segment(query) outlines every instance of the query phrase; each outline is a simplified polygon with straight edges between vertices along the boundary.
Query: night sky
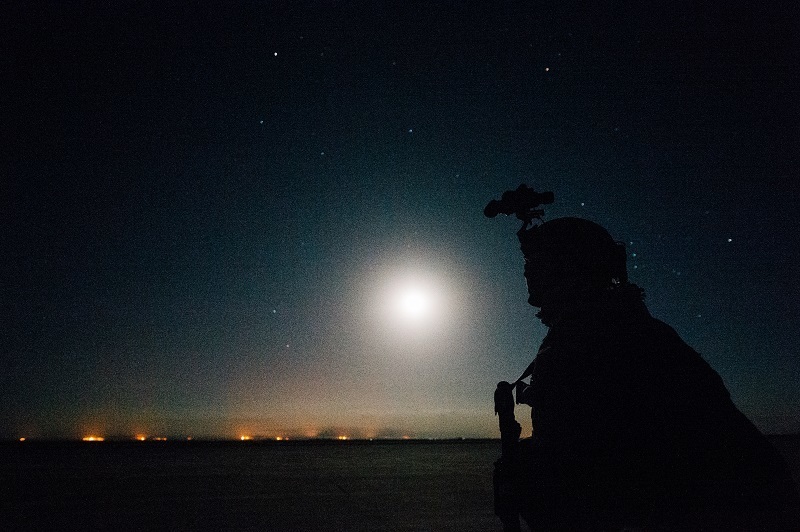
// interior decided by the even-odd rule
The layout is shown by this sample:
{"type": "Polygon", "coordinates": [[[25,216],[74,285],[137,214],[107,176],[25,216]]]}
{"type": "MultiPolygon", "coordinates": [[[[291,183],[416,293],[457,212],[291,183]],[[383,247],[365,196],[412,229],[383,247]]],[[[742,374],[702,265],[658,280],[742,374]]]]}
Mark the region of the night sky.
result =
{"type": "Polygon", "coordinates": [[[645,289],[652,314],[668,323],[720,373],[740,409],[766,432],[800,431],[798,332],[800,321],[798,138],[798,12],[793,2],[611,2],[570,6],[565,2],[324,2],[230,2],[221,7],[164,7],[162,2],[111,2],[102,7],[57,2],[3,7],[1,204],[0,437],[21,438],[98,435],[431,437],[498,436],[491,395],[498,380],[515,380],[529,363],[546,331],[528,305],[514,218],[484,219],[484,204],[523,182],[556,195],[545,217],[578,216],[597,221],[627,245],[630,279],[645,289]]]}

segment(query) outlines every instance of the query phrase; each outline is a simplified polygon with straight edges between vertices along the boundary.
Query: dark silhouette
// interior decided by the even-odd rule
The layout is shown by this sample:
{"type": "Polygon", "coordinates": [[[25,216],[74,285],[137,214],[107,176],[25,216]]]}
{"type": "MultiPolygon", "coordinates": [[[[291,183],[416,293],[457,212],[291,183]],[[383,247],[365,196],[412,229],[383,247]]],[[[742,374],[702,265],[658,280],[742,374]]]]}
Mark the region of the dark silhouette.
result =
{"type": "Polygon", "coordinates": [[[518,234],[524,257],[530,304],[541,309],[537,315],[550,329],[531,365],[515,383],[499,383],[495,396],[504,450],[495,470],[495,511],[508,530],[519,530],[519,515],[535,530],[620,530],[626,528],[669,530],[798,530],[798,495],[787,466],[772,445],[734,405],[719,375],[669,326],[651,316],[643,301],[643,291],[627,279],[625,244],[615,242],[606,230],[591,221],[567,217],[532,226],[543,214],[538,205],[552,201],[552,195],[538,195],[524,185],[487,206],[486,216],[515,213],[524,223],[518,234]],[[516,402],[532,406],[533,436],[519,441],[520,429],[514,418],[512,389],[516,389],[516,402]]]}

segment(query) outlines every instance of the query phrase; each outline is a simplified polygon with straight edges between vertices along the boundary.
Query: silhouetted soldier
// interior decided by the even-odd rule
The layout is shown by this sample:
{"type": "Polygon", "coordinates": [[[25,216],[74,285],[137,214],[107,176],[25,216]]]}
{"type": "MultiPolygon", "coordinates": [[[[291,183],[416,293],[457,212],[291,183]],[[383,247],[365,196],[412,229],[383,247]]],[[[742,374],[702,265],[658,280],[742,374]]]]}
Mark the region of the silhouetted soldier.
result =
{"type": "Polygon", "coordinates": [[[541,219],[540,204],[552,202],[552,194],[540,195],[523,186],[487,206],[486,216],[515,213],[524,223],[518,234],[524,257],[530,304],[541,309],[537,315],[549,329],[534,361],[515,384],[501,383],[495,396],[504,438],[504,455],[496,467],[496,510],[509,530],[514,530],[517,511],[533,530],[617,530],[627,527],[666,530],[797,530],[797,493],[790,474],[779,453],[733,403],[719,375],[667,325],[651,316],[643,302],[643,291],[627,279],[625,244],[615,242],[606,230],[591,221],[575,218],[557,219],[529,228],[533,218],[541,219]],[[507,451],[514,438],[513,402],[509,419],[510,387],[516,386],[517,402],[532,406],[533,437],[521,441],[516,451],[507,451]]]}

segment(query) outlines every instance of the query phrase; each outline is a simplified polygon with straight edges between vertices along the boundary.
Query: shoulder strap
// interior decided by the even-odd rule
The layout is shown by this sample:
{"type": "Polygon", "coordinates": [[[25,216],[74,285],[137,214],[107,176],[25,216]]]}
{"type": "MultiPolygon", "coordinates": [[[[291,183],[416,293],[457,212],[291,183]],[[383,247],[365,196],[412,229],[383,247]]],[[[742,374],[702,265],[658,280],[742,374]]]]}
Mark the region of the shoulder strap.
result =
{"type": "Polygon", "coordinates": [[[522,374],[512,385],[516,385],[524,379],[528,377],[533,373],[536,361],[539,355],[543,354],[551,350],[552,346],[541,346],[534,360],[530,363],[522,374]]]}

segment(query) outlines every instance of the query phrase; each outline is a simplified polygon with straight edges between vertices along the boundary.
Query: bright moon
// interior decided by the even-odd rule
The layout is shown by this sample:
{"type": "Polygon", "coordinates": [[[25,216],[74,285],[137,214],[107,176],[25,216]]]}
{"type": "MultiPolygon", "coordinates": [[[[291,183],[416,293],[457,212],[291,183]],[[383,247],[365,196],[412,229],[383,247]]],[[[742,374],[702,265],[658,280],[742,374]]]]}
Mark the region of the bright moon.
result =
{"type": "Polygon", "coordinates": [[[454,325],[459,319],[462,306],[457,287],[448,274],[438,270],[445,270],[445,265],[427,264],[423,257],[416,260],[404,260],[399,263],[372,267],[373,272],[360,294],[360,303],[355,307],[370,326],[365,331],[364,340],[369,343],[375,342],[374,349],[378,352],[416,354],[434,354],[448,349],[445,341],[455,330],[454,325]]]}
{"type": "Polygon", "coordinates": [[[401,312],[410,319],[420,319],[426,316],[430,307],[430,301],[428,296],[421,290],[412,288],[407,290],[401,295],[399,303],[401,312]]]}

